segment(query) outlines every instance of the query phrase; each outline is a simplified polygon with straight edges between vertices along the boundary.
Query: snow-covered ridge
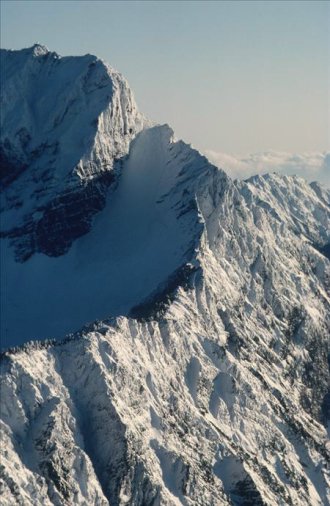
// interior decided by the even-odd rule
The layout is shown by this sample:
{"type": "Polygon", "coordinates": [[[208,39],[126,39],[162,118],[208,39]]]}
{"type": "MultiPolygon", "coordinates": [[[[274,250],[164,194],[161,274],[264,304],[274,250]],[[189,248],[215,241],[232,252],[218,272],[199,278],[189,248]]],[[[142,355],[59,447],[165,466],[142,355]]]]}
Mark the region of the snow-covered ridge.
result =
{"type": "MultiPolygon", "coordinates": [[[[313,245],[311,239],[319,232],[320,242],[330,213],[329,207],[306,182],[292,178],[285,181],[277,176],[255,181],[261,187],[255,194],[253,182],[234,184],[220,172],[209,168],[202,173],[196,191],[199,222],[203,227],[193,257],[198,266],[185,287],[179,287],[167,310],[144,321],[120,317],[96,323],[61,343],[32,344],[4,355],[2,392],[3,406],[4,469],[2,474],[4,503],[42,504],[195,505],[325,505],[329,500],[329,477],[325,466],[328,458],[326,426],[329,415],[328,378],[328,339],[330,327],[330,263],[313,245]],[[305,228],[298,230],[296,221],[302,196],[305,208],[305,228]],[[278,184],[278,200],[268,193],[269,187],[278,184]],[[287,202],[280,197],[286,191],[287,202]]],[[[147,138],[161,137],[159,153],[166,153],[171,130],[158,128],[145,132],[135,141],[137,152],[130,160],[136,162],[145,150],[147,138]]],[[[189,154],[174,143],[174,159],[189,154]]],[[[171,186],[168,197],[173,204],[176,188],[171,186]]],[[[189,177],[189,157],[184,178],[189,177]]]]}
{"type": "Polygon", "coordinates": [[[230,182],[223,172],[210,165],[206,159],[183,142],[173,140],[173,132],[167,125],[147,129],[141,132],[131,144],[129,155],[121,164],[121,175],[116,190],[109,194],[105,208],[94,217],[93,226],[89,233],[77,239],[67,253],[56,258],[37,253],[25,263],[16,263],[9,242],[3,241],[2,254],[5,275],[2,280],[3,306],[2,334],[4,346],[21,343],[29,339],[60,338],[91,321],[109,316],[127,315],[134,307],[139,305],[156,292],[176,273],[182,272],[187,264],[194,262],[195,254],[203,228],[203,219],[198,208],[198,194],[208,187],[210,179],[216,176],[226,184],[230,182]],[[15,290],[18,282],[21,291],[15,290]]]}
{"type": "MultiPolygon", "coordinates": [[[[328,443],[329,403],[330,263],[325,251],[330,242],[330,193],[316,183],[311,185],[299,178],[274,175],[256,176],[245,182],[233,181],[183,141],[175,141],[171,128],[166,125],[141,130],[129,144],[127,156],[121,157],[115,186],[102,188],[105,206],[93,215],[92,226],[69,244],[70,248],[55,255],[34,252],[24,263],[15,261],[10,237],[3,238],[2,312],[9,345],[35,338],[61,336],[90,321],[97,320],[61,341],[32,342],[4,353],[1,360],[1,443],[0,491],[2,504],[47,505],[223,506],[227,505],[276,506],[321,506],[329,503],[328,443]]],[[[34,170],[30,165],[7,186],[7,202],[10,195],[33,197],[33,184],[24,189],[20,182],[34,170]]],[[[55,222],[63,236],[64,223],[77,224],[74,213],[61,213],[59,204],[49,216],[48,234],[55,222]]],[[[79,181],[82,201],[94,202],[95,195],[73,170],[65,182],[79,181]]],[[[48,51],[38,45],[30,51],[32,58],[49,58],[48,51]]],[[[113,131],[107,130],[100,144],[112,142],[113,131]]],[[[95,158],[95,168],[102,170],[102,158],[95,158]]],[[[78,193],[75,185],[68,202],[78,193]]],[[[83,178],[93,177],[87,170],[83,178]]]]}

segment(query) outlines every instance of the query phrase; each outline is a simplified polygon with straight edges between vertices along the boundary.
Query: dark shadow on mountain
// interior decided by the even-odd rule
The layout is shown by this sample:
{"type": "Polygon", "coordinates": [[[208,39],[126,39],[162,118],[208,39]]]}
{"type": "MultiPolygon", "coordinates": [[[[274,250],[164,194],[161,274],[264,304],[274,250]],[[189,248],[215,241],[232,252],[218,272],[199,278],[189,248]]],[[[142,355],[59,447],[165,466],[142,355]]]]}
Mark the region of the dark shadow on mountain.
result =
{"type": "Polygon", "coordinates": [[[178,288],[181,287],[185,290],[188,290],[192,285],[191,280],[192,274],[197,272],[200,269],[190,264],[185,264],[180,267],[146,299],[142,303],[135,306],[130,310],[129,317],[142,321],[147,321],[162,317],[165,313],[168,307],[174,299],[178,288]]]}

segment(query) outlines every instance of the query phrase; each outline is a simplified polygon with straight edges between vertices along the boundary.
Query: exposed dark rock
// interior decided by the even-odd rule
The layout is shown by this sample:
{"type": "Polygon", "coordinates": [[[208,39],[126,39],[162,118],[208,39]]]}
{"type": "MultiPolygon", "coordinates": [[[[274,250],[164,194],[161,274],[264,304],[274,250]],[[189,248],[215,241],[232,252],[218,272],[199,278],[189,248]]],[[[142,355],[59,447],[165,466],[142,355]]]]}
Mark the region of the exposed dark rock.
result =
{"type": "Polygon", "coordinates": [[[0,146],[0,187],[2,191],[7,187],[25,171],[27,167],[27,165],[14,156],[16,155],[13,153],[9,156],[5,150],[3,146],[0,146]]]}
{"type": "Polygon", "coordinates": [[[7,237],[11,239],[11,243],[15,250],[16,261],[24,262],[35,253],[42,253],[49,256],[56,257],[66,253],[76,239],[89,232],[94,215],[104,208],[108,189],[115,181],[114,171],[105,172],[102,176],[87,183],[83,183],[77,188],[57,196],[46,205],[38,210],[43,216],[36,222],[32,216],[27,216],[23,225],[0,234],[1,237],[7,237]]]}

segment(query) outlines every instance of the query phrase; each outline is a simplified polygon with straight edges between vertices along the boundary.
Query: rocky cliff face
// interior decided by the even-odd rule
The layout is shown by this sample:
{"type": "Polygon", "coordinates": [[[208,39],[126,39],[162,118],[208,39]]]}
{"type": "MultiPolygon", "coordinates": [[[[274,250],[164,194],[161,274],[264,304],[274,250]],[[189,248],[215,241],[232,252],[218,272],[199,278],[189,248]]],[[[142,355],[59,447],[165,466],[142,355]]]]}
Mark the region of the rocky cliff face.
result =
{"type": "Polygon", "coordinates": [[[15,327],[15,312],[7,312],[8,335],[16,345],[20,336],[31,336],[31,329],[51,338],[49,321],[68,320],[72,329],[83,321],[78,316],[98,320],[61,340],[32,342],[5,352],[2,358],[2,400],[1,491],[3,504],[188,505],[321,505],[329,503],[327,431],[329,416],[330,263],[326,253],[330,238],[330,194],[326,189],[298,178],[269,175],[234,182],[191,147],[175,140],[169,126],[145,128],[130,145],[128,157],[123,158],[118,186],[108,193],[107,206],[94,218],[92,230],[74,242],[70,250],[56,258],[38,254],[22,263],[13,260],[11,242],[4,238],[7,278],[4,282],[4,294],[9,294],[22,324],[15,327]],[[9,287],[21,280],[23,299],[9,287]],[[21,300],[32,300],[25,315],[21,300]],[[86,313],[95,300],[95,312],[86,313]],[[41,281],[47,276],[49,291],[41,281]],[[67,293],[63,305],[57,303],[67,293]],[[74,311],[78,319],[69,320],[74,311]]]}

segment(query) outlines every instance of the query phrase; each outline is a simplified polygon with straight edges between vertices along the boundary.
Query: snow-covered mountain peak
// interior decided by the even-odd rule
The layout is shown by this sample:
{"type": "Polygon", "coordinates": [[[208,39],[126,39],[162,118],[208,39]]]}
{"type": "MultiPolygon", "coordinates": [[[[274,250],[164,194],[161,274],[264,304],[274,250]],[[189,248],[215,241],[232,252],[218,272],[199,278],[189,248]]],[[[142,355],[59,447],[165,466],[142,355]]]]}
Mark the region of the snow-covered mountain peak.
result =
{"type": "Polygon", "coordinates": [[[31,49],[34,56],[42,56],[50,52],[48,48],[44,45],[41,44],[37,42],[37,43],[34,44],[31,49]]]}
{"type": "Polygon", "coordinates": [[[127,154],[130,142],[143,127],[145,120],[138,110],[132,93],[125,79],[118,73],[95,56],[60,57],[38,45],[26,50],[12,51],[1,50],[3,74],[1,101],[1,140],[0,145],[1,183],[4,190],[1,231],[3,236],[10,237],[18,259],[23,261],[37,251],[56,256],[69,248],[73,240],[88,230],[92,216],[103,207],[106,189],[116,180],[115,162],[127,154]],[[73,230],[66,232],[65,245],[60,237],[53,237],[52,246],[45,247],[39,233],[59,207],[61,214],[81,214],[73,230]]]}
{"type": "Polygon", "coordinates": [[[37,42],[32,45],[32,46],[19,50],[11,50],[13,49],[7,50],[7,51],[29,55],[33,57],[37,57],[46,55],[46,54],[50,53],[50,51],[47,46],[44,45],[38,42],[37,42]]]}
{"type": "MultiPolygon", "coordinates": [[[[37,42],[32,45],[32,46],[22,49],[18,50],[14,49],[2,49],[3,52],[7,52],[16,54],[16,55],[20,54],[21,56],[28,57],[26,56],[36,57],[43,56],[49,53],[50,53],[50,51],[47,46],[44,45],[38,42],[37,42]]],[[[58,53],[54,53],[52,54],[56,54],[58,53]]]]}
{"type": "MultiPolygon", "coordinates": [[[[39,158],[40,153],[35,151],[42,143],[48,146],[56,139],[62,141],[56,153],[57,171],[63,170],[65,174],[73,169],[82,157],[90,155],[100,115],[106,111],[118,108],[118,130],[116,140],[118,144],[112,155],[119,156],[126,153],[124,137],[130,135],[129,130],[136,121],[141,123],[142,119],[138,112],[131,92],[125,79],[117,72],[93,55],[74,57],[62,57],[42,46],[36,45],[31,48],[19,51],[10,51],[2,50],[2,64],[4,77],[2,89],[2,113],[1,117],[2,139],[2,148],[6,153],[11,146],[15,153],[21,160],[31,164],[31,156],[39,158]]],[[[109,128],[115,126],[116,113],[112,123],[108,117],[109,128]]],[[[135,132],[143,125],[139,124],[135,132]]]]}
{"type": "Polygon", "coordinates": [[[124,77],[93,56],[61,57],[49,52],[33,55],[26,50],[2,53],[6,69],[1,164],[3,191],[2,222],[1,331],[4,346],[21,345],[2,354],[0,495],[2,504],[46,505],[219,506],[322,506],[329,503],[327,429],[330,416],[328,386],[328,352],[330,324],[329,192],[316,183],[271,174],[235,182],[185,142],[176,139],[169,125],[150,126],[143,121],[124,77]]]}

